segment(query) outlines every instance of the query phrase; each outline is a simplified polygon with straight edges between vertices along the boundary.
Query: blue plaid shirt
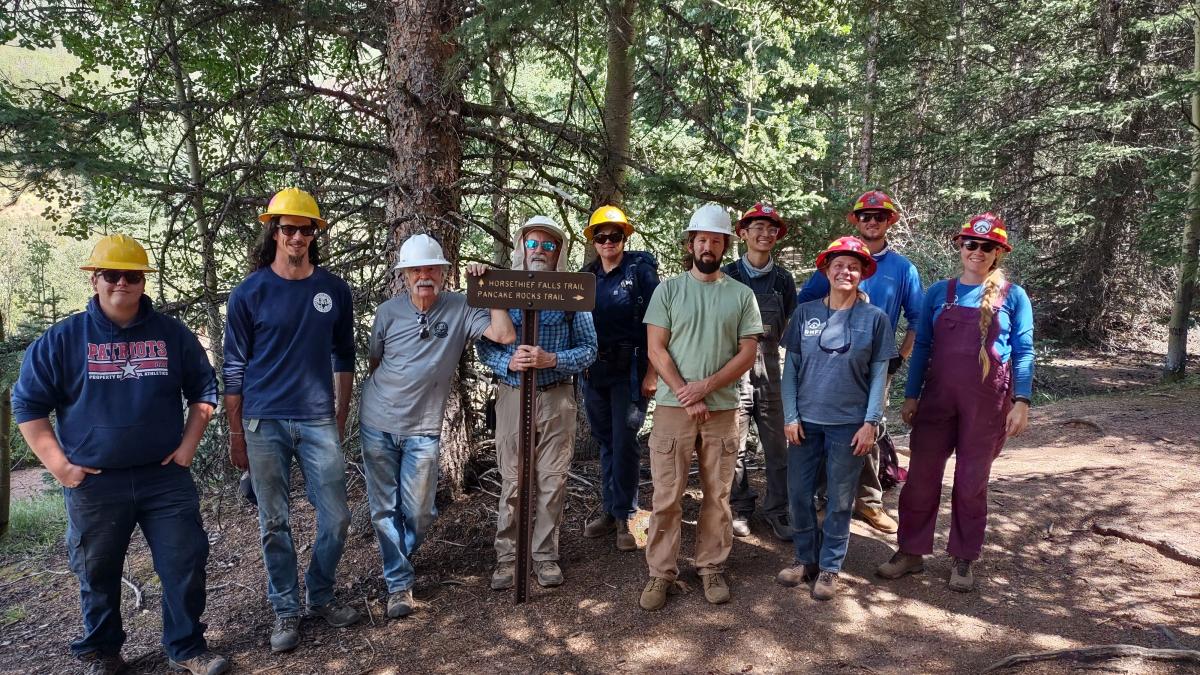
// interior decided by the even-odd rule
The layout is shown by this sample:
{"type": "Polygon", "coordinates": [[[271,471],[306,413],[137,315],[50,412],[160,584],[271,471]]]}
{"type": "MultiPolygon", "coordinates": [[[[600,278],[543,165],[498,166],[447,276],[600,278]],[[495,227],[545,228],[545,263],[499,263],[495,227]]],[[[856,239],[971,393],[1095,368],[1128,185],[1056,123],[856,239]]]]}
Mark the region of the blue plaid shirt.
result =
{"type": "MultiPolygon", "coordinates": [[[[561,311],[543,311],[539,313],[538,343],[543,350],[556,353],[558,366],[553,369],[542,369],[537,371],[537,386],[542,387],[567,380],[573,375],[581,372],[593,363],[597,354],[597,336],[590,312],[576,312],[573,324],[574,340],[572,345],[571,330],[565,320],[565,313],[561,311]]],[[[515,388],[520,386],[520,372],[508,370],[508,364],[520,341],[522,311],[510,309],[509,313],[517,331],[518,341],[509,345],[500,345],[483,337],[475,343],[479,359],[494,372],[501,382],[515,388]]]]}

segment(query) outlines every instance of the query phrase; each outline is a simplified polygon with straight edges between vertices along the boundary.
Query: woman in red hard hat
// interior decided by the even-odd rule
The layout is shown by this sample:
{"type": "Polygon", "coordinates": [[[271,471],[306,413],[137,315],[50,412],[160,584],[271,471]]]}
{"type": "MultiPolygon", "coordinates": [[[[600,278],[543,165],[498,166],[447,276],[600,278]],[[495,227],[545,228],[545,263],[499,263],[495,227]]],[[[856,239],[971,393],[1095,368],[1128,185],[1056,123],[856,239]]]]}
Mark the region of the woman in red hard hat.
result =
{"type": "Polygon", "coordinates": [[[953,591],[968,592],[975,586],[971,565],[980,556],[987,519],[987,487],[991,466],[1007,437],[1020,435],[1027,426],[1033,378],[1033,317],[1029,298],[1022,288],[1007,281],[1000,264],[1011,249],[1003,220],[989,212],[970,219],[955,237],[962,267],[960,276],[932,284],[923,302],[901,415],[911,425],[909,477],[900,495],[899,551],[876,571],[880,577],[893,578],[924,570],[923,556],[931,553],[945,465],[952,452],[956,457],[948,551],[955,560],[948,585],[953,591]]]}

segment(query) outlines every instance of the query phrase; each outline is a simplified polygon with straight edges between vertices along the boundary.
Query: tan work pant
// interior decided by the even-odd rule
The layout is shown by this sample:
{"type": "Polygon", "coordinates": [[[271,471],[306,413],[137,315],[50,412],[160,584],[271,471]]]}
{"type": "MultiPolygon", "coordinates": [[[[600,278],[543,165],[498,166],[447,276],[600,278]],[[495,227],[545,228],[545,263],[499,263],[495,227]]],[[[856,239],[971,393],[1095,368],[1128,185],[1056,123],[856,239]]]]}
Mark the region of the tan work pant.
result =
{"type": "Polygon", "coordinates": [[[688,484],[688,476],[693,452],[698,454],[700,480],[703,494],[697,527],[695,565],[699,575],[720,573],[732,547],[732,516],[728,501],[739,445],[736,410],[713,411],[708,421],[701,423],[691,419],[682,407],[659,406],[655,409],[650,440],[653,485],[652,514],[650,519],[646,556],[650,576],[675,580],[678,574],[677,560],[681,537],[682,499],[688,484]]]}
{"type": "MultiPolygon", "coordinates": [[[[576,427],[576,405],[573,386],[568,382],[560,386],[538,392],[536,405],[537,435],[535,446],[536,467],[535,506],[533,532],[531,544],[533,561],[558,560],[558,535],[562,517],[567,474],[573,456],[576,427]]],[[[496,409],[497,422],[496,439],[497,457],[502,480],[495,547],[498,563],[515,563],[518,528],[516,513],[518,505],[517,478],[519,468],[520,390],[502,384],[498,386],[496,409]]]]}

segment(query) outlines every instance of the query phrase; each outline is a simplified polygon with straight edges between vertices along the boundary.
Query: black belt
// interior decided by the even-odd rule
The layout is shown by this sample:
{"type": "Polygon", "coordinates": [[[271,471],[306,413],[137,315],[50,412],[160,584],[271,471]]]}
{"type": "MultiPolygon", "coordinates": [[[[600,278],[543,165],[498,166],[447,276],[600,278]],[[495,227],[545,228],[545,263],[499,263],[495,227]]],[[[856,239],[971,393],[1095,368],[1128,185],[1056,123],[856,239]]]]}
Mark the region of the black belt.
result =
{"type": "MultiPolygon", "coordinates": [[[[549,384],[536,386],[536,390],[539,392],[543,392],[563,386],[572,384],[572,380],[564,380],[549,384]]],[[[519,386],[515,387],[507,384],[508,383],[499,383],[503,386],[514,390],[518,390],[519,386]]]]}

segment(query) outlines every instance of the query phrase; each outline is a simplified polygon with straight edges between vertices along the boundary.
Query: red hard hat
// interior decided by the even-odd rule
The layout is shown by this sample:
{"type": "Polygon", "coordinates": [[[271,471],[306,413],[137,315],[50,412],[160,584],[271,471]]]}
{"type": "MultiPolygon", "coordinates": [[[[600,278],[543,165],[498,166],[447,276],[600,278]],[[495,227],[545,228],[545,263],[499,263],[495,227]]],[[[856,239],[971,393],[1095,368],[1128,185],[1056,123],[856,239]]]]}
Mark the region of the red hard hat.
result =
{"type": "Polygon", "coordinates": [[[899,210],[891,198],[885,192],[873,190],[863,193],[855,202],[851,210],[846,217],[847,221],[854,226],[858,224],[856,217],[857,212],[863,210],[885,210],[889,212],[888,225],[893,224],[899,220],[899,210]]]}
{"type": "Polygon", "coordinates": [[[954,239],[967,238],[990,241],[997,243],[1008,252],[1012,252],[1012,247],[1009,242],[1005,223],[1001,218],[988,212],[973,217],[964,225],[954,239]]]}
{"type": "Polygon", "coordinates": [[[849,254],[858,257],[862,262],[864,266],[862,277],[864,280],[872,276],[876,272],[877,264],[866,244],[859,238],[851,236],[845,236],[831,242],[828,247],[816,257],[816,267],[823,270],[830,259],[838,255],[849,254]]]}
{"type": "Polygon", "coordinates": [[[761,202],[758,202],[737,221],[735,228],[735,233],[743,228],[748,226],[749,222],[756,219],[766,219],[775,223],[780,229],[776,240],[782,240],[787,234],[787,226],[778,212],[772,205],[761,202]]]}

